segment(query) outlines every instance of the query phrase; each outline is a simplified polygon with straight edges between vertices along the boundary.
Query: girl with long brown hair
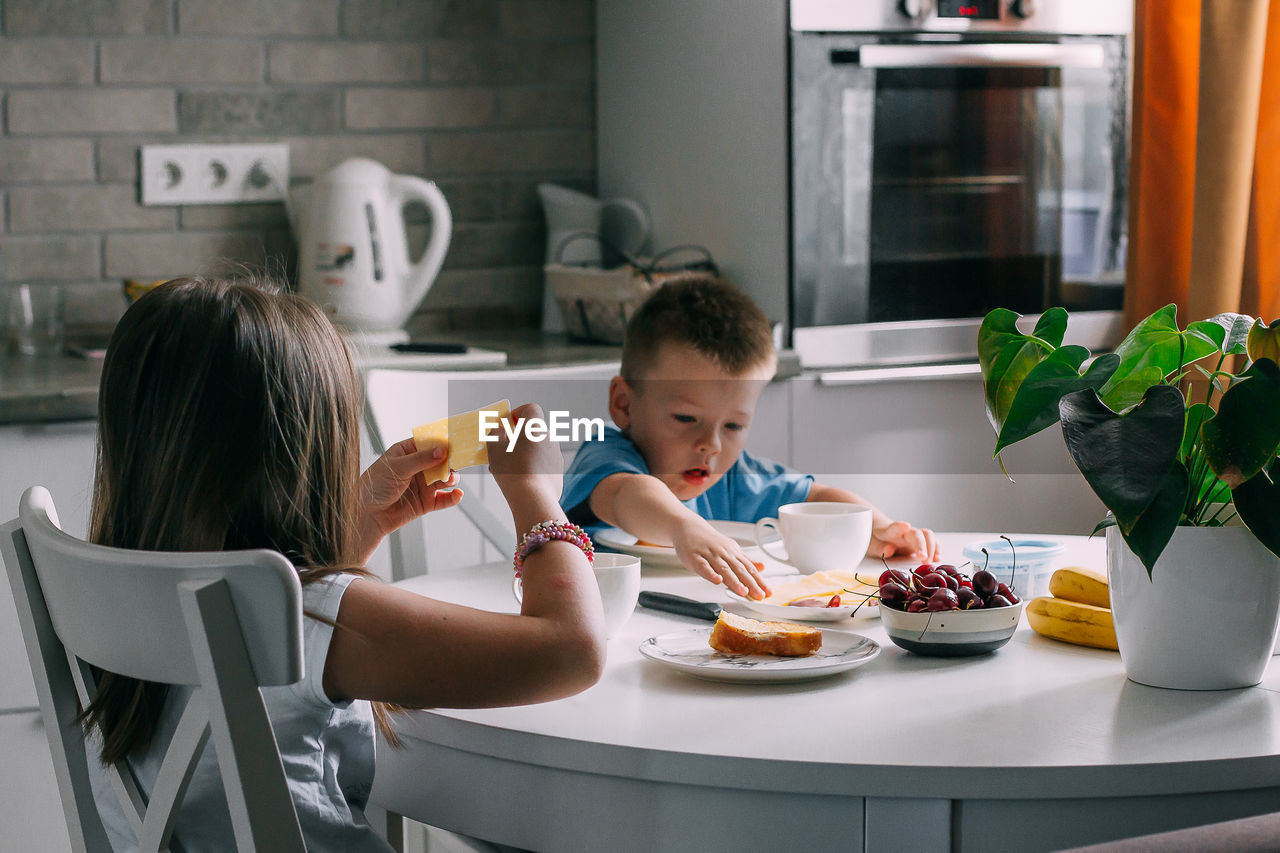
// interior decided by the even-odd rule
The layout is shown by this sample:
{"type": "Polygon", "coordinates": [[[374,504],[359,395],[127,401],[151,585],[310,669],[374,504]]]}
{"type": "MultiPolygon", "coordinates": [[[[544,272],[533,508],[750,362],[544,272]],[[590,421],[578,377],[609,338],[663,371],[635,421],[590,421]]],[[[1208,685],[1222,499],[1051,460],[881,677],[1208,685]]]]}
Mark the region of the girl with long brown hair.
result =
{"type": "MultiPolygon", "coordinates": [[[[579,692],[598,680],[604,657],[602,613],[586,553],[570,541],[534,536],[522,569],[525,594],[520,615],[497,614],[439,602],[381,583],[362,568],[384,535],[426,512],[453,506],[461,497],[453,473],[447,482],[426,483],[422,473],[440,462],[444,447],[416,450],[410,437],[393,447],[362,475],[359,471],[360,384],[346,344],[316,304],[264,282],[186,277],[153,288],[126,312],[110,340],[101,380],[98,455],[89,538],[101,544],[143,550],[194,551],[272,548],[295,564],[304,588],[306,676],[294,686],[262,690],[309,850],[388,850],[364,820],[363,810],[372,779],[376,727],[394,743],[387,707],[486,707],[545,701],[579,692]]],[[[106,762],[127,759],[145,788],[150,786],[185,702],[185,690],[99,672],[99,697],[82,715],[106,762]]],[[[559,506],[561,456],[555,445],[522,441],[509,451],[493,444],[489,463],[522,535],[541,522],[566,523],[559,506]]],[[[175,834],[185,851],[233,849],[235,841],[212,750],[206,747],[181,808],[175,834]]],[[[137,846],[104,776],[96,799],[118,850],[137,846]]],[[[542,415],[532,404],[513,412],[513,417],[542,415]]]]}

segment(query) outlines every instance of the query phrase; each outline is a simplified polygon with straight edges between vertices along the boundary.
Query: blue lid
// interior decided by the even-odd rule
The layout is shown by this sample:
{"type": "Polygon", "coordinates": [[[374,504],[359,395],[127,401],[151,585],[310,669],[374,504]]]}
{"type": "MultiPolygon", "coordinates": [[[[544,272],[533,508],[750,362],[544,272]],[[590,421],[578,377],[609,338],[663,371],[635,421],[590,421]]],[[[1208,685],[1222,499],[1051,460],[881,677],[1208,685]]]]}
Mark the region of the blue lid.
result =
{"type": "Polygon", "coordinates": [[[981,550],[985,548],[993,561],[1003,563],[1011,561],[1015,554],[1018,561],[1041,561],[1058,555],[1065,551],[1065,544],[1059,540],[1034,537],[1011,537],[1014,549],[1011,553],[1010,543],[1003,539],[994,539],[970,543],[963,548],[963,555],[977,565],[985,558],[981,550]]]}

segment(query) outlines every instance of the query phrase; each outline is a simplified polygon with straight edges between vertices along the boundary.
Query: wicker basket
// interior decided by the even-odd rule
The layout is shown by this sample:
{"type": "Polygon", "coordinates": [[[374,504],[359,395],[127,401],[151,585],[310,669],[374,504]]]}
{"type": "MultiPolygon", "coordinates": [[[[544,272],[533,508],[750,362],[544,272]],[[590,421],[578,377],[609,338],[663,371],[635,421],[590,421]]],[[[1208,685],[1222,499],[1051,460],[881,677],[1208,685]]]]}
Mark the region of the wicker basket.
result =
{"type": "Polygon", "coordinates": [[[567,333],[571,338],[618,345],[623,342],[626,325],[640,304],[655,290],[669,281],[693,278],[714,278],[717,274],[714,262],[708,257],[693,264],[674,268],[657,268],[658,257],[652,263],[639,259],[611,269],[553,264],[544,266],[546,287],[550,289],[564,320],[567,333]]]}

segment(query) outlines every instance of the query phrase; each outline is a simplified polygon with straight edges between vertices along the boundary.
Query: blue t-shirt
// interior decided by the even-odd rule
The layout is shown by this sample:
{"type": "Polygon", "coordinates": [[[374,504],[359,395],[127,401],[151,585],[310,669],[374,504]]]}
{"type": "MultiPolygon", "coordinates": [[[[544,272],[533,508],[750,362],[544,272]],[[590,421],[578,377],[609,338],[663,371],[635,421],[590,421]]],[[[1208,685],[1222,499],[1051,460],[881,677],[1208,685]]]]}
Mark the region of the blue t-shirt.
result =
{"type": "MultiPolygon", "coordinates": [[[[744,450],[728,472],[704,493],[683,503],[704,519],[753,523],[759,519],[776,515],[780,505],[806,501],[813,482],[813,475],[801,474],[775,462],[754,458],[744,450]]],[[[620,472],[649,474],[647,464],[632,441],[614,426],[605,426],[603,441],[589,441],[582,445],[565,475],[561,504],[569,520],[583,527],[592,536],[609,526],[596,517],[590,508],[588,498],[604,477],[620,472]]]]}

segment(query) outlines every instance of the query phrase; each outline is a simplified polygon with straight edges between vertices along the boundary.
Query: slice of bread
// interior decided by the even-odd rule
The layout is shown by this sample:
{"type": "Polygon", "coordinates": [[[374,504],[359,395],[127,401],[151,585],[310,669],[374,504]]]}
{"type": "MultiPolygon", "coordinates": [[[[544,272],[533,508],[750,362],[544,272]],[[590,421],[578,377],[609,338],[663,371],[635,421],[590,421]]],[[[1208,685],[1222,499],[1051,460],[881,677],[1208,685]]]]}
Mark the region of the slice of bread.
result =
{"type": "Polygon", "coordinates": [[[777,621],[760,621],[744,617],[722,610],[710,636],[709,643],[712,648],[721,652],[733,654],[763,654],[781,656],[807,656],[819,649],[822,644],[821,630],[812,627],[777,621]]]}

